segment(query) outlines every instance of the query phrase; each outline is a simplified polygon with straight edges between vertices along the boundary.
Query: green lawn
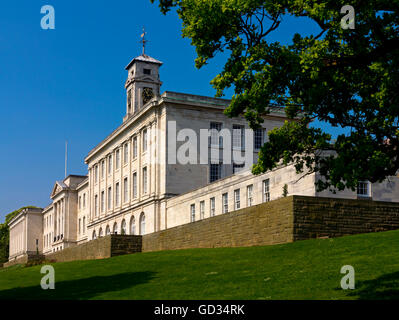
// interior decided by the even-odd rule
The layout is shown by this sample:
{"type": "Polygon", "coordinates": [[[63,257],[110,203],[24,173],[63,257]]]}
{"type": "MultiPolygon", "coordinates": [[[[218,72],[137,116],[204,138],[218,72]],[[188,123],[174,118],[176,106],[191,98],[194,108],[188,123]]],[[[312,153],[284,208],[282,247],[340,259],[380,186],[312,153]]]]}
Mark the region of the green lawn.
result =
{"type": "Polygon", "coordinates": [[[103,260],[81,261],[54,264],[56,285],[54,290],[42,290],[40,286],[40,266],[26,268],[18,266],[0,270],[0,299],[241,299],[399,299],[399,231],[386,232],[345,237],[336,239],[310,240],[281,245],[244,248],[197,249],[144,253],[122,256],[103,260]],[[343,265],[352,265],[356,272],[356,290],[341,290],[340,285],[341,276],[340,270],[343,265]]]}

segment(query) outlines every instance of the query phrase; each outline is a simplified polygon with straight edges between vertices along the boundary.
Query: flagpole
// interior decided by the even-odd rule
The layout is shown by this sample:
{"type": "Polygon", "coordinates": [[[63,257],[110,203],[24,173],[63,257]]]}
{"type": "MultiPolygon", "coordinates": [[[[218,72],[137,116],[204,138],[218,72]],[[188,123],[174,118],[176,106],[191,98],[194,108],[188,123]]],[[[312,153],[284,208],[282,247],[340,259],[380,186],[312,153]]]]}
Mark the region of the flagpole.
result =
{"type": "Polygon", "coordinates": [[[67,155],[68,149],[67,151],[68,146],[68,142],[66,140],[65,145],[65,179],[67,176],[67,155]]]}

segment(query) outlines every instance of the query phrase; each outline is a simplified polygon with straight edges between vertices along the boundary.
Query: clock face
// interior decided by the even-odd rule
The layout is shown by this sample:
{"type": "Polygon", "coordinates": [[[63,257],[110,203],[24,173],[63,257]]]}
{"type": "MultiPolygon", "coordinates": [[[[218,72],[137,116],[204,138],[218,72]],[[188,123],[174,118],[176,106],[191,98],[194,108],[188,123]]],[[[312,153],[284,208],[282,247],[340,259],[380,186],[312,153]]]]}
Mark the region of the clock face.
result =
{"type": "Polygon", "coordinates": [[[154,96],[153,92],[151,88],[143,88],[142,97],[143,101],[143,105],[144,105],[150,100],[154,97],[154,96]]]}

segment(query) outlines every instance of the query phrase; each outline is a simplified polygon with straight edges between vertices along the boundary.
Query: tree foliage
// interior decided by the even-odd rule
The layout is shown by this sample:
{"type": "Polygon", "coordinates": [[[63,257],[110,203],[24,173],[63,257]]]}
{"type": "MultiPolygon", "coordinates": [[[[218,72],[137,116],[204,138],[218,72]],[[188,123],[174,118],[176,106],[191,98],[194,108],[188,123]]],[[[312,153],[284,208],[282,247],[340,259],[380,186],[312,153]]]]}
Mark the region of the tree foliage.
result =
{"type": "Polygon", "coordinates": [[[174,7],[183,23],[183,36],[191,39],[197,53],[196,66],[200,68],[221,51],[230,54],[223,70],[211,82],[220,97],[228,87],[234,87],[235,92],[230,105],[224,112],[230,117],[244,115],[253,129],[263,122],[262,116],[267,115],[277,106],[284,106],[287,116],[296,121],[288,121],[280,128],[269,131],[269,141],[262,147],[258,163],[253,168],[253,173],[261,173],[273,168],[278,164],[294,162],[298,172],[317,172],[326,178],[318,183],[319,190],[329,188],[341,190],[347,187],[354,189],[359,181],[366,180],[373,182],[381,181],[388,176],[395,175],[399,168],[398,148],[399,119],[399,39],[398,35],[399,1],[391,0],[350,1],[356,12],[354,29],[342,29],[341,24],[341,8],[348,3],[344,0],[326,0],[314,1],[291,0],[159,0],[160,9],[165,14],[174,7]],[[270,34],[277,31],[288,15],[296,17],[307,17],[318,25],[319,31],[312,35],[296,33],[289,44],[269,41],[270,34]],[[309,124],[315,119],[333,126],[347,128],[349,133],[340,134],[335,141],[324,130],[312,128],[309,124]],[[324,150],[335,151],[326,156],[324,150]]]}

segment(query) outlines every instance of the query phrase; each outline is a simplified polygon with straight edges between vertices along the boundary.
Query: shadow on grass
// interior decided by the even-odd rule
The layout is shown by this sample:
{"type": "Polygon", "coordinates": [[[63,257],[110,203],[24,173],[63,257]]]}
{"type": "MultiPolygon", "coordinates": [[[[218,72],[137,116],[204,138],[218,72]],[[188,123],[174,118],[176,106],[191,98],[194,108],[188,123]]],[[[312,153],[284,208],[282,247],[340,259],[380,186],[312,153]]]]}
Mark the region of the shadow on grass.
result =
{"type": "Polygon", "coordinates": [[[372,280],[360,281],[356,281],[355,286],[355,290],[349,290],[348,296],[355,296],[361,300],[393,300],[399,299],[399,272],[396,272],[384,275],[372,280]]]}
{"type": "Polygon", "coordinates": [[[57,277],[55,280],[55,290],[42,290],[39,282],[37,286],[14,288],[0,291],[0,299],[13,300],[29,300],[52,299],[61,300],[65,299],[78,300],[84,300],[92,298],[101,293],[118,291],[130,288],[142,284],[147,283],[155,278],[155,272],[128,272],[130,273],[125,273],[107,276],[96,276],[88,278],[57,282],[57,277]]]}

